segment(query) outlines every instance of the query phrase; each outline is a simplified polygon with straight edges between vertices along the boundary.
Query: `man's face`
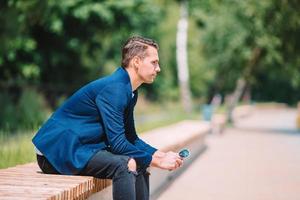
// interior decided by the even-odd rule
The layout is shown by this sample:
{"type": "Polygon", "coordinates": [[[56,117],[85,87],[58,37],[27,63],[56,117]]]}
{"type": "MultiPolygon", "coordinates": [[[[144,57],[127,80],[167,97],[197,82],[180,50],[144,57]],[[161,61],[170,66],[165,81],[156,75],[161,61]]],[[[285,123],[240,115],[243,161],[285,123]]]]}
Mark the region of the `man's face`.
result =
{"type": "Polygon", "coordinates": [[[157,75],[160,71],[159,61],[158,52],[154,47],[151,46],[150,45],[146,51],[147,51],[146,57],[144,59],[140,59],[139,62],[137,69],[138,76],[139,76],[141,80],[145,83],[153,83],[153,82],[157,75]]]}

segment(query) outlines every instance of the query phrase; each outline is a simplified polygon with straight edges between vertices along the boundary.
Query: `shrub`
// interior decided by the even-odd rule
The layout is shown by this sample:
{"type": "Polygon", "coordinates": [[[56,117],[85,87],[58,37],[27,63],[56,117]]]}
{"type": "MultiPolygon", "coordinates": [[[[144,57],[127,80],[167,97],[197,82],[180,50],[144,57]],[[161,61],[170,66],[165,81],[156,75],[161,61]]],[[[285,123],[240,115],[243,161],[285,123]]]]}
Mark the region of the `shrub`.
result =
{"type": "Polygon", "coordinates": [[[35,129],[44,121],[47,116],[47,111],[48,111],[45,100],[42,95],[35,90],[31,88],[25,88],[17,101],[13,101],[12,97],[6,92],[0,94],[0,104],[2,109],[0,113],[0,129],[5,132],[9,132],[19,130],[30,130],[35,129]]]}
{"type": "Polygon", "coordinates": [[[47,116],[47,109],[45,100],[42,95],[36,92],[35,90],[26,88],[23,92],[20,98],[17,106],[18,110],[18,116],[19,128],[25,129],[29,129],[31,130],[36,128],[44,121],[47,116]]]}

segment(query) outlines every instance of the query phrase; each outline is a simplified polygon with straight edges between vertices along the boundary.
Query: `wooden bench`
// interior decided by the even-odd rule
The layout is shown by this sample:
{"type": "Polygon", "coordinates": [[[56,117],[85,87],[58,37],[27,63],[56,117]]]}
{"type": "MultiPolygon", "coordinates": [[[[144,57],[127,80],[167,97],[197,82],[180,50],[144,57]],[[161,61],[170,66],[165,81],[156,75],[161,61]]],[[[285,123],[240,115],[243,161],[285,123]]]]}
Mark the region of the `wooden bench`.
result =
{"type": "Polygon", "coordinates": [[[52,200],[57,199],[57,200],[64,199],[85,199],[92,194],[100,191],[111,184],[111,180],[97,179],[92,177],[84,176],[51,175],[43,174],[37,164],[38,163],[28,163],[30,164],[21,165],[14,167],[2,170],[0,170],[0,199],[48,199],[52,200]]]}
{"type": "MultiPolygon", "coordinates": [[[[51,175],[43,174],[36,163],[28,163],[30,164],[21,165],[14,167],[0,170],[0,199],[48,199],[52,200],[79,199],[112,199],[111,194],[111,180],[107,179],[99,179],[87,176],[79,176],[51,175]]],[[[210,125],[207,123],[202,123],[199,121],[184,121],[173,125],[153,130],[142,134],[141,138],[156,147],[166,151],[170,150],[177,151],[182,148],[189,147],[194,158],[198,152],[205,147],[204,142],[205,135],[210,131],[210,125]]],[[[154,195],[165,182],[177,173],[172,173],[155,169],[151,169],[151,194],[154,195]]]]}

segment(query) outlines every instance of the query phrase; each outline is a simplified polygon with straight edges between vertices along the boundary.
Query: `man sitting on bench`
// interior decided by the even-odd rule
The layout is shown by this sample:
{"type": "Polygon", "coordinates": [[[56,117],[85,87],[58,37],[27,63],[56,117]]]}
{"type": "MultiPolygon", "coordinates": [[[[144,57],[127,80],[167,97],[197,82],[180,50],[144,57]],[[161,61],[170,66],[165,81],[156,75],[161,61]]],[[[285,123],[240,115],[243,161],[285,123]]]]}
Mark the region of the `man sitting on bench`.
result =
{"type": "Polygon", "coordinates": [[[113,200],[140,200],[149,199],[149,174],[146,169],[151,166],[167,170],[174,170],[181,166],[183,162],[182,158],[176,152],[163,152],[151,146],[140,139],[136,133],[133,116],[133,112],[138,96],[138,87],[144,83],[152,83],[160,71],[158,52],[158,44],[153,40],[141,37],[130,37],[122,48],[122,66],[117,69],[113,74],[96,80],[84,86],[67,99],[62,106],[58,108],[39,130],[33,139],[33,142],[36,148],[38,164],[43,172],[49,174],[81,175],[92,176],[99,178],[108,178],[113,180],[113,200]]]}

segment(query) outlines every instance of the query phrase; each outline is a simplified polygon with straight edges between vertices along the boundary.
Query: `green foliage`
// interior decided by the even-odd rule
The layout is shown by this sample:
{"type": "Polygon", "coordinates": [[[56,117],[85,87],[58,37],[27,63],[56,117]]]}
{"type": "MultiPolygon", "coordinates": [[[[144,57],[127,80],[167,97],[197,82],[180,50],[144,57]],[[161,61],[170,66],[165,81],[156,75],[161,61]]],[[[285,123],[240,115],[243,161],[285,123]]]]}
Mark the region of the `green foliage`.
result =
{"type": "MultiPolygon", "coordinates": [[[[0,102],[3,107],[0,116],[0,127],[6,129],[30,128],[40,123],[42,118],[39,114],[45,112],[45,104],[55,108],[67,97],[84,84],[99,77],[109,74],[120,64],[120,51],[123,41],[131,35],[138,34],[156,39],[160,45],[160,61],[162,70],[154,84],[143,87],[142,91],[149,99],[161,102],[178,100],[179,94],[177,79],[176,48],[176,38],[177,24],[179,17],[179,6],[178,1],[142,0],[128,0],[124,1],[110,0],[95,1],[91,0],[42,1],[34,0],[5,0],[0,2],[0,102]],[[34,91],[41,91],[39,95],[44,96],[47,102],[43,103],[26,89],[28,85],[34,91]]],[[[188,58],[190,74],[190,86],[194,97],[200,98],[213,96],[217,92],[224,95],[231,92],[235,88],[236,80],[242,76],[247,80],[248,88],[252,88],[252,93],[256,100],[275,100],[293,103],[300,98],[300,83],[299,34],[300,20],[298,12],[300,4],[295,0],[288,1],[272,0],[261,1],[215,0],[202,1],[190,0],[189,5],[189,29],[188,58]],[[278,86],[283,89],[278,93],[278,86]]]]}
{"type": "MultiPolygon", "coordinates": [[[[34,154],[30,140],[32,134],[16,135],[11,139],[3,135],[23,129],[37,129],[49,112],[47,105],[56,108],[72,93],[85,83],[110,73],[120,64],[121,46],[127,37],[138,34],[156,39],[160,45],[160,56],[161,72],[154,84],[141,87],[141,91],[148,99],[158,101],[162,106],[157,109],[151,108],[157,112],[164,110],[175,115],[161,114],[168,123],[188,117],[179,112],[174,108],[168,110],[164,103],[168,101],[177,101],[179,96],[176,57],[176,31],[179,14],[179,1],[159,0],[128,0],[124,1],[112,0],[67,0],[63,1],[53,0],[44,1],[36,0],[2,0],[0,6],[0,129],[5,130],[5,134],[0,131],[0,156],[10,166],[20,162],[27,162],[34,159],[34,154]],[[15,157],[18,161],[12,161],[15,157]]],[[[300,36],[300,19],[299,15],[300,5],[296,0],[285,1],[279,0],[247,0],[243,1],[235,0],[189,0],[188,58],[190,75],[190,86],[194,97],[202,101],[204,96],[210,98],[216,93],[227,94],[233,92],[238,78],[243,77],[247,80],[247,87],[251,89],[254,100],[287,102],[293,104],[300,100],[300,36]]],[[[145,130],[155,125],[159,126],[161,121],[151,121],[143,123],[138,122],[138,129],[145,130]]],[[[158,119],[156,114],[153,118],[158,119]]]]}
{"type": "Polygon", "coordinates": [[[36,128],[46,119],[47,115],[47,110],[46,103],[42,95],[38,94],[37,92],[32,89],[27,88],[23,91],[21,96],[15,104],[12,97],[6,93],[0,94],[0,102],[2,107],[3,105],[3,110],[0,114],[0,129],[7,131],[26,130],[31,130],[36,128]]]}
{"type": "Polygon", "coordinates": [[[160,9],[147,0],[112,1],[108,0],[98,2],[90,0],[84,1],[70,0],[66,1],[10,0],[1,2],[0,24],[4,24],[0,30],[0,44],[0,78],[2,83],[0,87],[5,90],[12,86],[16,86],[22,89],[22,85],[18,85],[18,80],[29,83],[39,88],[50,97],[48,100],[53,107],[61,94],[69,95],[76,89],[87,82],[109,73],[115,69],[120,63],[120,50],[125,38],[135,34],[139,34],[150,37],[155,37],[155,27],[161,15],[160,9]]]}
{"type": "Polygon", "coordinates": [[[18,126],[22,128],[23,129],[29,129],[31,130],[40,126],[45,119],[46,119],[47,115],[46,110],[47,112],[45,99],[39,94],[35,91],[31,89],[25,89],[22,94],[20,100],[19,98],[18,106],[17,111],[18,109],[18,126]]]}
{"type": "Polygon", "coordinates": [[[0,126],[2,130],[10,130],[17,122],[16,111],[14,103],[12,101],[12,97],[7,93],[0,93],[0,103],[2,110],[1,108],[0,117],[0,126]]]}
{"type": "Polygon", "coordinates": [[[299,76],[295,75],[300,73],[299,52],[299,28],[300,22],[298,12],[300,8],[298,3],[294,1],[266,0],[268,1],[248,1],[226,0],[221,2],[217,0],[212,0],[208,1],[193,1],[194,15],[199,27],[202,29],[200,37],[204,45],[203,50],[206,65],[210,68],[214,69],[216,73],[215,81],[211,82],[211,91],[218,91],[226,94],[234,89],[236,81],[241,76],[247,80],[248,87],[252,87],[254,96],[259,97],[263,100],[267,100],[271,99],[291,103],[299,100],[299,76]],[[280,86],[284,89],[279,96],[272,84],[276,82],[276,78],[281,83],[280,86]],[[283,95],[289,96],[291,91],[294,98],[282,98],[283,95]]]}
{"type": "Polygon", "coordinates": [[[189,34],[188,36],[190,39],[188,43],[188,58],[190,74],[190,85],[193,96],[197,98],[202,97],[202,98],[206,96],[208,92],[209,88],[209,84],[214,78],[215,73],[212,67],[209,67],[209,66],[205,64],[205,58],[202,53],[203,49],[202,41],[201,40],[193,39],[194,38],[198,38],[198,35],[201,34],[196,24],[195,19],[192,18],[189,23],[189,34]]]}

